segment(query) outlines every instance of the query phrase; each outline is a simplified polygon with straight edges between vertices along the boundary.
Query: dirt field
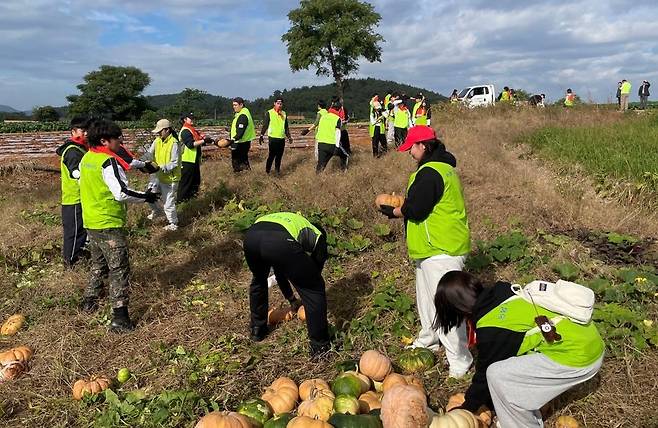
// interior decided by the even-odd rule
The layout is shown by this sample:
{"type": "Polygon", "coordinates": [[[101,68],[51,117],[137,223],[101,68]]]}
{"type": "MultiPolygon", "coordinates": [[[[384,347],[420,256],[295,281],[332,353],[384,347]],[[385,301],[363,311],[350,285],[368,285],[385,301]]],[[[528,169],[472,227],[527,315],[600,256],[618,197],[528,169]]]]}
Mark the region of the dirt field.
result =
{"type": "MultiPolygon", "coordinates": [[[[0,349],[26,343],[36,351],[28,374],[19,380],[0,384],[0,426],[191,426],[211,401],[222,408],[234,409],[239,401],[255,396],[275,378],[284,374],[298,381],[314,377],[334,378],[335,362],[354,357],[373,346],[396,357],[409,333],[398,334],[401,327],[415,333],[418,324],[398,325],[398,317],[415,314],[414,309],[382,308],[373,303],[373,294],[388,292],[395,301],[414,296],[413,269],[407,258],[401,222],[390,222],[376,211],[372,201],[378,192],[402,192],[415,165],[407,153],[391,153],[380,159],[373,159],[367,141],[359,140],[347,173],[341,173],[333,162],[324,175],[315,176],[312,150],[287,150],[280,178],[264,173],[264,151],[253,152],[252,171],[234,175],[226,158],[203,163],[201,198],[178,207],[182,226],[178,232],[162,231],[163,223],[148,223],[146,206],[134,206],[129,210],[132,278],[131,312],[139,326],[133,333],[118,335],[107,332],[111,308],[105,303],[97,313],[88,316],[76,309],[89,271],[87,263],[66,271],[60,263],[59,175],[17,168],[0,175],[0,258],[6,270],[0,279],[0,319],[19,311],[27,316],[27,325],[17,336],[0,338],[0,349]],[[327,282],[330,319],[343,343],[327,362],[309,363],[305,327],[297,320],[278,327],[262,344],[253,345],[248,339],[248,271],[242,259],[241,236],[235,227],[247,214],[273,209],[297,211],[326,220],[339,243],[323,274],[327,282]],[[71,385],[80,377],[98,373],[114,376],[120,367],[129,367],[134,376],[118,393],[140,390],[148,397],[162,396],[163,391],[193,390],[201,399],[176,407],[168,404],[169,414],[163,422],[155,422],[154,415],[116,416],[118,405],[106,402],[75,403],[71,398],[71,385]],[[377,224],[390,224],[391,233],[383,235],[372,229],[377,224]]],[[[597,197],[589,177],[560,173],[516,143],[520,135],[546,125],[580,126],[621,121],[620,115],[612,111],[502,110],[493,111],[438,111],[431,120],[455,156],[466,196],[473,241],[488,241],[516,229],[529,238],[528,251],[538,255],[530,266],[520,266],[520,262],[495,263],[481,273],[485,278],[517,281],[528,277],[558,279],[551,266],[555,261],[575,263],[584,278],[598,277],[622,266],[603,259],[576,237],[583,231],[628,234],[646,243],[641,262],[657,266],[658,214],[637,206],[597,197]],[[545,244],[546,235],[561,237],[560,245],[545,244]]],[[[622,344],[621,351],[609,355],[599,376],[559,398],[544,409],[550,425],[561,414],[573,415],[585,427],[656,427],[658,402],[658,352],[654,346],[641,350],[622,344]]],[[[448,381],[447,367],[441,350],[437,366],[422,376],[433,408],[445,406],[449,394],[465,390],[469,381],[448,381]]],[[[147,182],[145,176],[131,175],[132,184],[139,188],[147,182]]],[[[283,305],[280,294],[272,289],[270,305],[283,305]]],[[[658,318],[654,305],[648,317],[658,318]]]]}

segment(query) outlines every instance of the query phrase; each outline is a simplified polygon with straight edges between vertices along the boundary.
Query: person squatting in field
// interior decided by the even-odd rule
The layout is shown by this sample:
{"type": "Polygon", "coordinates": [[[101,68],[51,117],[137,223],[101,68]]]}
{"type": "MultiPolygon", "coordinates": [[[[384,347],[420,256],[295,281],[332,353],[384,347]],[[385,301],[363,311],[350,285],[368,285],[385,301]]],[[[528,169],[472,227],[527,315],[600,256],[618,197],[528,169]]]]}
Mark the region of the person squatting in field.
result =
{"type": "Polygon", "coordinates": [[[92,263],[89,281],[84,293],[82,309],[89,312],[96,310],[105,278],[109,278],[109,296],[113,310],[113,314],[110,329],[119,332],[130,330],[135,328],[128,314],[129,294],[129,277],[130,271],[126,227],[127,217],[127,202],[155,202],[159,195],[148,192],[139,192],[129,188],[125,170],[131,168],[129,164],[116,153],[121,150],[122,131],[120,127],[110,121],[102,119],[91,122],[88,128],[88,140],[89,150],[80,160],[80,194],[83,222],[89,236],[92,263]]]}
{"type": "Polygon", "coordinates": [[[594,377],[601,367],[605,346],[593,321],[586,324],[579,324],[557,314],[532,303],[513,293],[510,283],[498,282],[490,287],[485,287],[474,277],[466,272],[449,271],[439,281],[434,301],[436,311],[435,326],[441,331],[446,333],[469,320],[476,326],[477,356],[474,375],[470,386],[465,394],[465,401],[460,407],[475,413],[483,405],[495,410],[500,428],[521,427],[528,428],[544,426],[540,410],[542,406],[569,389],[594,377]],[[554,341],[543,336],[535,318],[541,315],[555,321],[555,329],[561,337],[554,341]]]}
{"type": "MultiPolygon", "coordinates": [[[[287,212],[267,214],[257,219],[254,225],[249,228],[244,237],[244,251],[246,262],[253,276],[250,286],[249,295],[251,318],[251,338],[255,341],[262,341],[268,333],[267,321],[268,307],[268,276],[271,268],[275,271],[277,282],[285,280],[284,284],[291,282],[299,294],[306,313],[306,321],[310,343],[310,353],[312,357],[325,353],[331,347],[328,329],[325,283],[321,273],[328,256],[326,234],[322,228],[312,224],[301,215],[287,212]]],[[[282,287],[284,295],[289,293],[282,287]]]]}
{"type": "Polygon", "coordinates": [[[285,139],[287,138],[289,143],[292,144],[292,138],[290,133],[287,115],[283,108],[283,99],[279,97],[275,99],[273,108],[269,110],[265,113],[263,122],[260,133],[259,141],[259,145],[262,145],[266,132],[268,137],[268,157],[266,161],[266,173],[269,175],[273,162],[276,174],[280,174],[281,170],[281,164],[285,146],[285,139]]]}
{"type": "Polygon", "coordinates": [[[406,198],[402,207],[380,206],[381,212],[390,218],[404,218],[409,257],[416,263],[416,301],[422,328],[412,346],[436,350],[443,344],[449,365],[449,376],[456,378],[464,376],[470,367],[473,359],[468,348],[466,325],[462,323],[447,330],[434,328],[436,312],[433,302],[439,280],[448,271],[463,269],[466,256],[470,251],[470,234],[460,180],[455,170],[456,159],[436,136],[432,128],[420,125],[410,128],[404,144],[397,149],[402,152],[409,151],[419,167],[409,178],[406,198]]]}

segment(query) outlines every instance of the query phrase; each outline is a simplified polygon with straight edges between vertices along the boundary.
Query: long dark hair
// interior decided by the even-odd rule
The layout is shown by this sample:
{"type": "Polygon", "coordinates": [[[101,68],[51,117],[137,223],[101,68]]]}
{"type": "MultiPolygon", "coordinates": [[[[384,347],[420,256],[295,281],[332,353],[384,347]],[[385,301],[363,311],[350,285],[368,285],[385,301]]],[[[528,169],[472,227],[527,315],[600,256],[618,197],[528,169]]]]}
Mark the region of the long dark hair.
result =
{"type": "Polygon", "coordinates": [[[421,159],[420,158],[419,164],[424,162],[428,159],[432,157],[433,153],[437,150],[441,152],[446,151],[445,146],[438,138],[434,139],[423,141],[418,142],[418,144],[422,144],[426,149],[421,159]]]}
{"type": "Polygon", "coordinates": [[[434,299],[436,314],[433,324],[435,329],[441,329],[445,334],[452,328],[461,325],[464,320],[472,315],[472,311],[478,296],[482,290],[482,285],[478,279],[466,272],[458,271],[449,271],[440,279],[434,299]]]}

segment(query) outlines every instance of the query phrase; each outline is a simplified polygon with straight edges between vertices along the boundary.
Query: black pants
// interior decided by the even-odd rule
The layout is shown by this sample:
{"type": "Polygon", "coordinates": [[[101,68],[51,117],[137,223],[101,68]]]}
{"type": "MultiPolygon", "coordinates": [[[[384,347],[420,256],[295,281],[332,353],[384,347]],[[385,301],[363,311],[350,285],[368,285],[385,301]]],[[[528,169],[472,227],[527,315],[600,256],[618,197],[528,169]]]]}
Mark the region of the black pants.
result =
{"type": "Polygon", "coordinates": [[[273,161],[274,163],[276,173],[280,173],[281,162],[284,151],[285,145],[285,139],[279,138],[268,137],[268,142],[269,150],[268,157],[266,161],[266,171],[269,175],[272,165],[273,161]]]}
{"type": "Polygon", "coordinates": [[[375,126],[373,135],[372,140],[372,149],[374,157],[378,157],[387,152],[388,147],[387,146],[386,136],[384,132],[382,134],[380,126],[375,126]],[[378,149],[381,144],[381,151],[378,149]]]}
{"type": "Polygon", "coordinates": [[[333,145],[322,143],[318,143],[318,162],[316,168],[316,173],[323,172],[331,158],[336,154],[340,157],[341,163],[341,168],[346,171],[347,167],[348,161],[348,156],[344,152],[333,145]]]}
{"type": "Polygon", "coordinates": [[[235,143],[231,146],[231,151],[232,165],[234,172],[239,172],[245,170],[249,170],[250,166],[248,156],[251,145],[251,141],[247,142],[235,143]]]}
{"type": "Polygon", "coordinates": [[[181,170],[181,178],[178,189],[177,202],[184,202],[197,196],[199,189],[201,180],[200,171],[200,163],[198,162],[193,163],[189,162],[181,162],[182,167],[181,170]]]}
{"type": "Polygon", "coordinates": [[[341,130],[340,144],[345,150],[348,155],[351,155],[351,149],[349,135],[347,130],[341,130]]]}
{"type": "Polygon", "coordinates": [[[394,130],[394,138],[396,147],[398,147],[402,144],[403,144],[406,138],[407,134],[407,128],[401,128],[395,127],[394,130]]]}
{"type": "Polygon", "coordinates": [[[81,203],[71,205],[62,205],[63,242],[62,253],[65,265],[72,266],[79,258],[87,239],[87,233],[83,226],[81,203]]]}
{"type": "Polygon", "coordinates": [[[327,348],[329,341],[325,284],[321,274],[321,269],[296,240],[280,225],[268,222],[254,224],[246,233],[244,240],[244,252],[247,264],[253,275],[249,293],[250,297],[251,327],[258,327],[265,328],[267,324],[268,300],[268,289],[267,280],[271,267],[279,277],[286,277],[292,284],[299,294],[306,313],[306,321],[311,347],[311,352],[320,351],[327,348]]]}

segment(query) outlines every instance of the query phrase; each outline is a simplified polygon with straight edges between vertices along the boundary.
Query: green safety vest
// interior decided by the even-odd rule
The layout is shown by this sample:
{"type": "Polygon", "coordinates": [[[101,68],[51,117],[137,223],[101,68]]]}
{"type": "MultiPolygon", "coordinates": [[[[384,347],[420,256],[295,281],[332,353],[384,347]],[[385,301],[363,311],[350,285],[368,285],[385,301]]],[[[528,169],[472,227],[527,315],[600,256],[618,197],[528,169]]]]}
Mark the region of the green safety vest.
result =
{"type": "Polygon", "coordinates": [[[179,135],[179,140],[183,149],[181,157],[181,162],[195,163],[197,158],[197,153],[202,149],[198,146],[191,149],[184,144],[182,134],[185,129],[193,135],[194,135],[190,129],[183,126],[179,132],[178,137],[179,135]]]}
{"type": "Polygon", "coordinates": [[[245,131],[241,139],[233,142],[238,143],[243,143],[252,141],[256,137],[255,126],[251,115],[249,110],[245,106],[239,112],[235,114],[231,127],[231,139],[234,140],[237,133],[237,121],[240,115],[244,115],[247,117],[248,121],[247,129],[245,131]]]}
{"type": "MultiPolygon", "coordinates": [[[[171,153],[174,144],[179,144],[171,133],[164,141],[158,136],[155,140],[154,161],[159,165],[164,165],[172,162],[171,153]]],[[[181,177],[181,166],[179,162],[176,168],[168,173],[162,172],[162,170],[157,171],[159,182],[168,183],[179,182],[181,177]]]]}
{"type": "Polygon", "coordinates": [[[317,237],[315,244],[321,235],[321,232],[305,218],[299,214],[288,212],[280,212],[265,215],[257,219],[255,223],[264,222],[269,222],[278,224],[284,227],[294,239],[300,242],[300,235],[303,229],[311,228],[317,237]]]}
{"type": "MultiPolygon", "coordinates": [[[[328,110],[323,108],[318,110],[318,115],[321,117],[325,115],[328,111],[328,110]]],[[[317,129],[316,127],[315,134],[317,140],[318,130],[319,132],[319,126],[317,129]]]]}
{"type": "Polygon", "coordinates": [[[460,181],[453,167],[443,162],[427,162],[410,176],[407,188],[407,193],[412,185],[418,172],[424,168],[432,168],[440,174],[444,183],[444,189],[443,196],[426,219],[421,221],[407,220],[406,225],[407,244],[409,257],[413,259],[422,259],[442,254],[453,256],[461,256],[470,253],[470,234],[465,206],[460,181]]]}
{"type": "Polygon", "coordinates": [[[632,86],[630,82],[627,81],[627,82],[622,83],[621,90],[620,88],[620,92],[622,95],[626,95],[630,94],[632,86]]]}
{"type": "MultiPolygon", "coordinates": [[[[369,125],[369,132],[370,138],[374,136],[375,125],[371,123],[369,125]]],[[[381,121],[379,124],[380,129],[380,133],[385,133],[386,131],[385,122],[381,121]]],[[[369,109],[370,111],[370,118],[372,118],[374,110],[373,106],[371,104],[369,109]]]]}
{"type": "Polygon", "coordinates": [[[277,113],[273,108],[268,111],[269,117],[268,137],[285,139],[285,127],[286,115],[285,111],[281,111],[281,114],[277,113]]]}
{"type": "Polygon", "coordinates": [[[327,112],[321,116],[316,135],[316,139],[318,143],[327,144],[334,146],[336,145],[336,125],[338,120],[340,120],[340,117],[334,113],[327,112]]]}
{"type": "Polygon", "coordinates": [[[125,227],[126,222],[127,208],[125,203],[117,201],[104,181],[102,174],[102,166],[105,161],[112,157],[106,154],[89,151],[83,157],[80,164],[80,193],[83,215],[83,224],[86,229],[96,230],[125,227]]]}
{"type": "Polygon", "coordinates": [[[416,111],[420,108],[422,103],[421,102],[417,102],[414,106],[412,114],[413,117],[415,122],[413,123],[416,125],[427,125],[427,114],[425,110],[425,114],[420,116],[416,116],[416,111]]]}
{"type": "Polygon", "coordinates": [[[533,353],[540,353],[559,364],[571,367],[585,367],[594,363],[603,355],[605,346],[603,341],[593,322],[584,325],[575,323],[565,317],[538,306],[534,307],[531,303],[518,296],[513,296],[483,316],[477,323],[476,328],[496,327],[517,332],[526,332],[526,335],[518,351],[517,356],[533,353]],[[552,319],[562,339],[551,344],[545,341],[534,320],[538,313],[552,319]]]}
{"type": "Polygon", "coordinates": [[[384,99],[384,103],[383,108],[386,110],[388,108],[388,104],[390,103],[391,94],[387,94],[384,99]]]}
{"type": "Polygon", "coordinates": [[[567,94],[565,98],[564,105],[568,107],[572,107],[574,105],[575,95],[571,94],[567,94]]]}
{"type": "Polygon", "coordinates": [[[397,112],[395,113],[394,126],[394,127],[399,128],[408,128],[409,124],[409,118],[408,109],[402,110],[398,108],[397,112]]]}
{"type": "Polygon", "coordinates": [[[510,93],[507,91],[503,91],[501,97],[500,101],[502,102],[506,102],[511,101],[510,93]]]}
{"type": "Polygon", "coordinates": [[[64,162],[64,158],[67,152],[72,149],[80,151],[83,155],[87,152],[84,148],[76,144],[70,144],[63,152],[60,160],[61,190],[61,205],[75,205],[80,203],[80,186],[78,180],[70,177],[70,172],[64,162]]]}

